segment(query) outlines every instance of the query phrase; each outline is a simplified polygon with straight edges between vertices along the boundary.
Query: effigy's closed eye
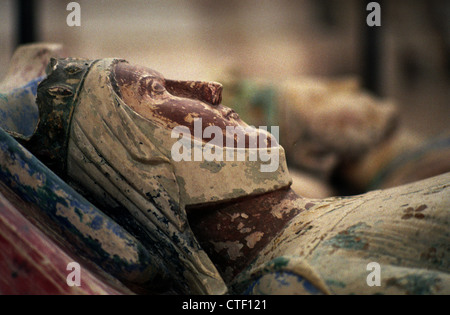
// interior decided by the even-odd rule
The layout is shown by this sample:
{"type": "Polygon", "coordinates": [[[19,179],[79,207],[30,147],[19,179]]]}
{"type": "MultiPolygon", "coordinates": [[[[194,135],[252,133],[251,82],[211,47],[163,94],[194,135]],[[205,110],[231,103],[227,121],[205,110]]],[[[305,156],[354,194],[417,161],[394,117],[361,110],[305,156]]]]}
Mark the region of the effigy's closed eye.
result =
{"type": "Polygon", "coordinates": [[[151,88],[152,92],[159,95],[165,92],[165,87],[160,83],[156,81],[153,81],[151,85],[151,88]]]}
{"type": "Polygon", "coordinates": [[[150,95],[148,96],[162,95],[166,90],[164,86],[156,79],[153,77],[149,76],[145,76],[139,80],[139,93],[142,95],[150,95]]]}

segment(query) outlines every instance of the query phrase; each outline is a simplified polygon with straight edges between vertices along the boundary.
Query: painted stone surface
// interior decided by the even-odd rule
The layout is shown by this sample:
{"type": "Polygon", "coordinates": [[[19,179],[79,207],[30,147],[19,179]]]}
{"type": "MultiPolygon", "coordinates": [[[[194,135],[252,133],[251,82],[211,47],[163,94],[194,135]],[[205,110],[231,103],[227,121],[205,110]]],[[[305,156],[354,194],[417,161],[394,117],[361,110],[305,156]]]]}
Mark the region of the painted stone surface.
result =
{"type": "MultiPolygon", "coordinates": [[[[153,269],[151,256],[141,243],[119,225],[90,203],[59,178],[0,128],[0,176],[2,183],[9,187],[27,203],[38,205],[38,209],[32,209],[27,215],[35,219],[56,237],[63,245],[67,242],[80,253],[122,280],[131,281],[145,282],[153,278],[156,274],[153,269]]],[[[24,213],[29,209],[23,208],[24,213]]]]}
{"type": "MultiPolygon", "coordinates": [[[[223,294],[227,292],[254,294],[375,294],[379,293],[448,294],[450,290],[448,247],[450,243],[449,226],[449,173],[408,185],[346,198],[312,199],[299,197],[289,188],[291,180],[287,167],[284,149],[275,141],[268,141],[267,146],[279,153],[279,168],[269,175],[259,172],[260,163],[245,161],[187,161],[178,164],[171,157],[171,149],[177,140],[170,135],[175,127],[182,126],[193,133],[192,142],[203,147],[208,139],[196,137],[194,121],[199,118],[223,131],[228,126],[248,126],[235,112],[221,105],[222,86],[214,82],[182,81],[168,80],[154,70],[132,65],[121,59],[90,60],[66,58],[51,60],[47,67],[46,76],[34,93],[35,82],[19,85],[36,95],[40,117],[36,127],[33,116],[0,119],[0,126],[18,139],[29,151],[0,128],[0,179],[26,206],[18,208],[25,217],[45,232],[58,247],[111,277],[98,292],[109,292],[108,282],[117,279],[138,292],[158,292],[158,285],[167,282],[176,293],[223,294]],[[381,264],[383,287],[369,287],[366,282],[367,266],[371,261],[381,264]],[[34,129],[33,137],[24,135],[34,129]],[[21,128],[27,123],[35,128],[21,128]]],[[[2,98],[3,112],[30,100],[25,97],[15,103],[11,101],[22,96],[8,88],[10,98],[2,98]]],[[[263,148],[251,148],[245,143],[245,153],[263,148]]],[[[3,267],[6,274],[12,270],[3,267]]],[[[254,134],[264,133],[253,129],[254,134]]]]}
{"type": "MultiPolygon", "coordinates": [[[[449,220],[450,216],[450,172],[442,175],[400,187],[375,191],[359,196],[310,201],[309,210],[301,212],[293,218],[282,232],[277,236],[260,252],[248,270],[240,274],[234,281],[236,291],[275,293],[289,291],[290,283],[286,282],[288,287],[282,287],[277,280],[280,272],[291,273],[308,280],[322,293],[341,294],[450,294],[450,260],[448,249],[450,242],[449,220]],[[368,275],[367,266],[371,261],[381,265],[381,286],[368,286],[366,280],[368,275]],[[260,288],[262,280],[266,283],[272,283],[273,287],[260,288]]],[[[299,207],[303,206],[305,201],[299,200],[299,207]]]]}
{"type": "Polygon", "coordinates": [[[76,260],[72,257],[68,256],[65,252],[28,220],[10,203],[11,193],[7,198],[0,192],[0,294],[4,295],[15,294],[78,294],[131,294],[129,290],[120,286],[116,288],[103,278],[99,278],[88,270],[84,269],[80,272],[80,286],[67,286],[67,278],[69,273],[66,268],[68,264],[76,260]]]}

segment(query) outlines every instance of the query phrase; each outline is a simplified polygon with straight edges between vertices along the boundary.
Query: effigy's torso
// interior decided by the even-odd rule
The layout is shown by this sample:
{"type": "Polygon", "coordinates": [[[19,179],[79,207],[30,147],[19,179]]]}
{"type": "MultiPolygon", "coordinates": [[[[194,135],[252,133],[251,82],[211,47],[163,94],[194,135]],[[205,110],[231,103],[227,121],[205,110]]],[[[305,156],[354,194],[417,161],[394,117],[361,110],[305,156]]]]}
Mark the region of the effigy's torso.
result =
{"type": "Polygon", "coordinates": [[[450,282],[448,248],[450,241],[449,215],[450,207],[450,172],[439,176],[411,184],[386,190],[375,191],[359,196],[311,201],[308,205],[308,210],[300,213],[292,219],[285,229],[263,249],[247,271],[238,276],[234,281],[235,287],[248,293],[260,294],[285,293],[289,294],[300,293],[367,294],[448,294],[450,290],[450,282]],[[377,263],[380,267],[381,286],[369,286],[367,280],[372,269],[368,269],[369,263],[377,263]]]}

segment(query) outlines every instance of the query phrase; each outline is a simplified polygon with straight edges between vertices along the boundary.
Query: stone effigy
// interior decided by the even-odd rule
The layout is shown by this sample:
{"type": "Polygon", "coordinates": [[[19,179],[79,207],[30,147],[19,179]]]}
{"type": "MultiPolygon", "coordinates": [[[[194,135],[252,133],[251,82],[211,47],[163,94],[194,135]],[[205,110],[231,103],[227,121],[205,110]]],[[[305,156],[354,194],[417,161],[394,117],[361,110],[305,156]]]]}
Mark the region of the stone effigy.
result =
{"type": "Polygon", "coordinates": [[[280,141],[286,151],[291,166],[305,170],[314,174],[323,179],[328,179],[333,170],[345,159],[360,157],[383,141],[397,127],[398,115],[397,110],[393,102],[379,99],[362,90],[357,80],[353,78],[339,78],[335,79],[307,77],[289,78],[277,80],[244,78],[239,75],[235,75],[225,79],[224,101],[239,112],[248,122],[257,126],[269,124],[280,126],[280,141]]]}
{"type": "MultiPolygon", "coordinates": [[[[226,293],[331,293],[335,294],[394,293],[450,293],[450,283],[447,246],[450,242],[449,227],[449,173],[405,186],[346,198],[312,199],[300,197],[290,189],[291,182],[283,148],[267,132],[250,128],[243,146],[239,147],[238,139],[226,132],[227,127],[248,127],[235,112],[221,104],[221,85],[215,82],[181,81],[168,80],[155,70],[133,65],[121,59],[90,60],[68,58],[51,60],[47,68],[47,75],[36,90],[39,119],[30,136],[21,136],[18,128],[9,131],[36,157],[54,171],[59,177],[72,185],[87,198],[82,203],[89,206],[94,216],[105,212],[99,229],[95,229],[94,219],[81,220],[75,209],[70,206],[66,210],[56,207],[56,218],[62,211],[73,228],[74,236],[79,231],[103,244],[108,244],[107,227],[114,223],[131,238],[119,251],[119,257],[126,257],[137,245],[146,259],[139,255],[141,269],[125,280],[134,284],[145,281],[149,287],[157,276],[172,280],[176,292],[216,294],[226,293]],[[173,147],[180,139],[172,133],[179,127],[191,137],[190,145],[204,149],[221,133],[228,149],[241,149],[245,157],[242,161],[229,159],[174,160],[173,147]],[[381,265],[382,287],[369,286],[367,280],[367,265],[373,261],[381,265]],[[268,160],[249,160],[250,155],[264,156],[264,152],[276,153],[278,168],[269,172],[260,171],[268,160]],[[216,127],[216,137],[205,136],[208,127],[216,127]],[[266,139],[252,147],[251,137],[266,139]],[[202,122],[200,134],[195,129],[200,118],[202,122]]],[[[14,144],[12,139],[5,137],[2,153],[4,157],[2,181],[19,191],[24,186],[43,181],[32,172],[17,171],[18,179],[9,172],[17,158],[7,161],[14,144]],[[30,181],[21,180],[27,173],[31,176],[30,181]]],[[[80,243],[91,251],[96,250],[81,237],[80,243]]],[[[102,268],[115,276],[114,265],[102,268]]],[[[109,255],[113,249],[102,245],[102,249],[109,255]]],[[[8,123],[2,121],[0,126],[8,131],[8,123]]],[[[55,192],[51,184],[45,183],[50,192],[55,192]]],[[[34,199],[38,206],[46,200],[34,199]]]]}
{"type": "MultiPolygon", "coordinates": [[[[340,193],[360,193],[375,189],[388,188],[412,182],[450,171],[450,138],[448,132],[428,138],[408,128],[401,123],[401,116],[394,101],[377,97],[364,90],[357,78],[330,78],[298,77],[275,80],[248,78],[235,74],[225,78],[224,103],[238,111],[246,122],[256,126],[273,125],[280,126],[280,142],[286,151],[288,163],[292,171],[301,170],[305,174],[311,174],[322,180],[322,185],[339,183],[340,193]]],[[[300,194],[309,193],[306,188],[295,187],[300,194]]],[[[328,197],[323,193],[315,195],[319,197],[328,197]]]]}
{"type": "Polygon", "coordinates": [[[449,173],[430,179],[395,188],[370,192],[362,195],[342,198],[313,199],[301,198],[291,190],[281,190],[261,196],[196,211],[191,213],[189,221],[195,234],[234,292],[258,294],[312,294],[321,293],[344,294],[448,294],[450,281],[447,247],[449,243],[448,222],[450,201],[448,189],[449,173]],[[367,268],[373,262],[380,265],[381,286],[369,286],[367,279],[370,273],[367,268]]]}

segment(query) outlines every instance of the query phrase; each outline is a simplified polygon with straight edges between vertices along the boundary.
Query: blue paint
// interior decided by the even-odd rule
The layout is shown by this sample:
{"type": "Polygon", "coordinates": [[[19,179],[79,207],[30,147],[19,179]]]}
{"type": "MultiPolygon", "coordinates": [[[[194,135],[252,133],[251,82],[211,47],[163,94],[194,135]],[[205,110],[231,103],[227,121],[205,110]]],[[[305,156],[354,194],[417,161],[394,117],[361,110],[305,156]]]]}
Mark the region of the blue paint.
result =
{"type": "Polygon", "coordinates": [[[313,295],[317,295],[322,294],[322,292],[310,282],[306,280],[304,280],[303,285],[304,289],[308,292],[313,295]]]}
{"type": "Polygon", "coordinates": [[[39,116],[38,108],[35,101],[37,94],[38,85],[46,76],[42,76],[32,80],[23,86],[16,88],[6,93],[0,94],[0,127],[5,130],[15,132],[29,138],[33,133],[38,122],[38,114],[39,116]]]}
{"type": "MultiPolygon", "coordinates": [[[[279,270],[265,274],[260,277],[251,283],[248,287],[243,293],[247,295],[254,293],[255,287],[261,285],[261,279],[265,276],[272,276],[276,282],[278,287],[286,287],[289,291],[289,287],[297,287],[302,284],[304,290],[309,294],[314,295],[320,295],[323,293],[309,281],[297,274],[288,270],[279,270]]],[[[274,293],[278,293],[276,292],[262,292],[269,294],[274,293]]]]}
{"type": "Polygon", "coordinates": [[[22,91],[23,95],[24,95],[30,92],[35,96],[37,95],[37,92],[38,86],[40,83],[46,76],[40,76],[30,81],[26,84],[20,87],[16,88],[11,91],[11,94],[15,94],[20,95],[22,91]]]}
{"type": "Polygon", "coordinates": [[[95,216],[90,225],[94,230],[100,230],[103,226],[103,218],[100,216],[95,216]]]}
{"type": "Polygon", "coordinates": [[[365,231],[370,227],[366,224],[361,222],[348,228],[344,231],[342,231],[330,239],[325,241],[323,244],[332,246],[334,248],[339,248],[351,250],[363,250],[367,248],[368,244],[367,240],[364,238],[364,234],[359,230],[365,231]]]}
{"type": "Polygon", "coordinates": [[[340,288],[345,288],[346,286],[346,284],[344,282],[332,279],[328,279],[327,281],[326,279],[326,284],[329,286],[334,286],[340,288]]]}
{"type": "Polygon", "coordinates": [[[38,208],[46,218],[62,228],[63,232],[78,241],[73,244],[86,257],[91,259],[104,269],[120,279],[126,279],[128,272],[144,270],[150,267],[158,271],[160,266],[153,261],[152,257],[145,247],[125,230],[75,191],[26,150],[10,136],[0,128],[0,176],[0,180],[24,200],[38,206],[38,208]],[[110,230],[117,237],[124,241],[129,246],[126,250],[138,253],[139,261],[131,262],[115,255],[110,254],[96,241],[93,233],[83,234],[66,218],[58,215],[58,205],[71,206],[75,214],[88,213],[95,218],[90,222],[82,222],[89,227],[86,231],[94,231],[105,230],[106,235],[111,235],[110,230]],[[29,178],[21,178],[16,174],[12,174],[9,169],[9,165],[17,165],[30,168],[23,174],[29,178]],[[39,185],[35,187],[25,184],[30,180],[39,185]],[[61,191],[65,193],[63,197],[59,196],[61,191]]]}
{"type": "Polygon", "coordinates": [[[387,286],[394,286],[401,289],[405,290],[405,294],[420,295],[429,295],[434,293],[439,290],[439,284],[442,280],[437,273],[432,272],[428,272],[425,274],[410,274],[402,277],[396,278],[392,278],[387,281],[387,286]]]}

